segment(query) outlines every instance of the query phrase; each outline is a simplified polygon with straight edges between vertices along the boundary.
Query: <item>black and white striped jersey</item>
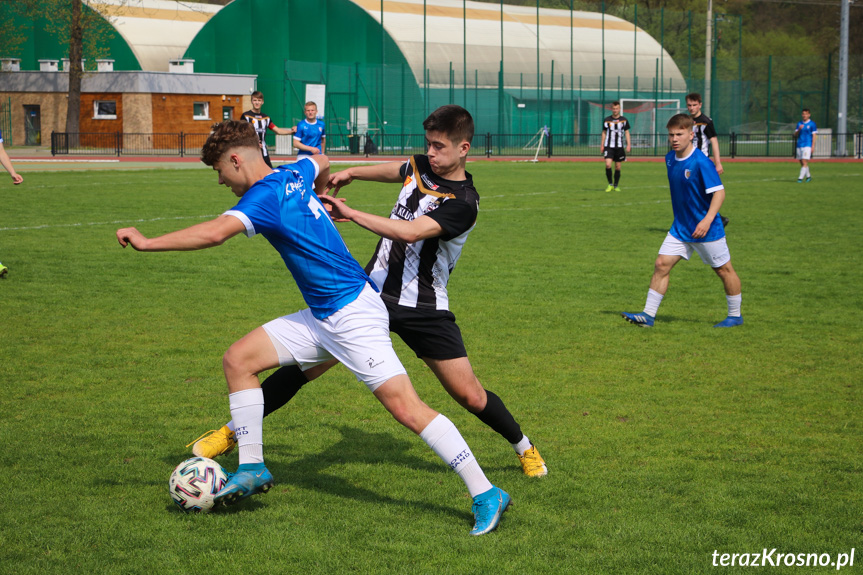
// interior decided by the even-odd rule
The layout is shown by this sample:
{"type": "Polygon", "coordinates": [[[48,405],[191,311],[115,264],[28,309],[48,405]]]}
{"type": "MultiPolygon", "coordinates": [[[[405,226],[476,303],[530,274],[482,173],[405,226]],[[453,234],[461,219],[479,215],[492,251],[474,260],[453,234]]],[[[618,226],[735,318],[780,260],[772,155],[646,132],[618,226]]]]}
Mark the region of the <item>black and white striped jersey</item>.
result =
{"type": "Polygon", "coordinates": [[[603,144],[605,148],[626,148],[626,141],[625,132],[630,130],[630,126],[628,121],[623,115],[616,118],[612,116],[607,116],[603,122],[603,130],[605,134],[605,138],[603,144]]]}
{"type": "Polygon", "coordinates": [[[712,119],[701,113],[697,118],[693,118],[694,123],[693,128],[694,135],[693,142],[695,147],[700,150],[709,157],[710,139],[717,136],[712,119]]]}
{"type": "Polygon", "coordinates": [[[436,176],[432,170],[427,155],[414,155],[400,168],[404,184],[389,219],[412,221],[424,215],[433,218],[443,229],[442,235],[412,243],[400,242],[382,238],[365,270],[381,291],[381,297],[385,300],[405,307],[443,310],[448,310],[447,283],[461,253],[469,233],[475,227],[478,211],[479,196],[473,185],[472,176],[468,173],[464,181],[450,181],[436,176]]]}
{"type": "Polygon", "coordinates": [[[270,117],[261,113],[257,113],[252,110],[250,110],[243,113],[242,119],[252,124],[258,136],[261,146],[263,156],[268,156],[268,152],[265,140],[267,128],[272,129],[273,123],[270,117]]]}

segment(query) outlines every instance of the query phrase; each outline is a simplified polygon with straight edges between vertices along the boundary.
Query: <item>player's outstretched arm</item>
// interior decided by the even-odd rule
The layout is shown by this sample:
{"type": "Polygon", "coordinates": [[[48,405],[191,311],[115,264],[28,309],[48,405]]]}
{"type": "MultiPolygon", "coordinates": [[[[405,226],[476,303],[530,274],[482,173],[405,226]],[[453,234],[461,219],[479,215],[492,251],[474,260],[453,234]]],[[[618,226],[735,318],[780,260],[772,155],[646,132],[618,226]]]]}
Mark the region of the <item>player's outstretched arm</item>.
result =
{"type": "Polygon", "coordinates": [[[425,239],[442,235],[444,231],[438,222],[427,216],[422,216],[413,221],[395,220],[353,209],[346,204],[344,199],[326,195],[318,196],[323,202],[331,207],[333,219],[341,221],[351,221],[380,236],[391,240],[412,243],[425,239]]]}
{"type": "Polygon", "coordinates": [[[244,224],[236,217],[222,214],[218,218],[154,238],[147,238],[134,227],[119,229],[116,234],[119,244],[123,247],[130,245],[137,251],[187,251],[203,249],[220,245],[229,238],[240,233],[245,230],[244,224]]]}
{"type": "Polygon", "coordinates": [[[400,183],[402,179],[400,172],[401,166],[404,164],[400,162],[389,162],[391,163],[367,166],[362,166],[351,168],[337,172],[331,175],[327,188],[328,193],[334,197],[338,194],[340,188],[349,184],[356,179],[366,181],[371,181],[383,183],[400,183]]]}
{"type": "Polygon", "coordinates": [[[270,128],[273,132],[279,135],[291,135],[296,133],[296,127],[284,128],[280,128],[271,123],[270,128]]]}
{"type": "Polygon", "coordinates": [[[23,182],[23,177],[16,172],[8,155],[4,148],[2,143],[0,143],[0,165],[2,165],[10,175],[14,184],[16,185],[23,182]]]}

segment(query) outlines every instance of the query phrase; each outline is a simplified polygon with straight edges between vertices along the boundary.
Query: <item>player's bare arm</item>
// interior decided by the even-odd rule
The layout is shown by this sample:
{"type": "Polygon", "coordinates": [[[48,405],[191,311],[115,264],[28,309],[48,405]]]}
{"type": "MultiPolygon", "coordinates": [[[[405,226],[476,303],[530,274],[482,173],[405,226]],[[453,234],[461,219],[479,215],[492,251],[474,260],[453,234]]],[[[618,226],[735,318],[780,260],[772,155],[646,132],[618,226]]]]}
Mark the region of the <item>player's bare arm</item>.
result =
{"type": "Polygon", "coordinates": [[[725,198],[725,190],[718,190],[713,193],[709,210],[704,219],[702,219],[696,227],[692,235],[695,240],[706,236],[714,219],[719,211],[722,204],[725,198]]]}
{"type": "Polygon", "coordinates": [[[333,197],[337,196],[340,188],[350,184],[354,180],[370,181],[382,183],[401,183],[403,179],[400,172],[402,162],[391,162],[389,163],[376,165],[355,167],[340,171],[331,175],[327,187],[327,192],[333,197]]]}
{"type": "Polygon", "coordinates": [[[626,152],[629,153],[631,152],[631,140],[630,131],[626,129],[625,133],[626,143],[626,152]]]}
{"type": "Polygon", "coordinates": [[[274,125],[269,128],[278,135],[291,135],[296,133],[296,127],[284,128],[280,128],[274,125]]]}
{"type": "Polygon", "coordinates": [[[326,204],[332,207],[332,217],[337,220],[344,220],[351,221],[372,232],[382,237],[396,241],[411,243],[442,235],[444,231],[440,224],[430,217],[422,216],[412,221],[402,220],[394,220],[384,217],[356,210],[347,205],[343,198],[336,198],[328,195],[318,196],[326,204]]]}
{"type": "Polygon", "coordinates": [[[130,245],[137,251],[153,252],[158,251],[189,251],[203,249],[220,245],[230,238],[244,231],[244,225],[236,216],[222,215],[217,218],[190,227],[153,238],[148,238],[134,227],[119,229],[116,234],[119,243],[124,248],[130,245]]]}
{"type": "Polygon", "coordinates": [[[602,154],[604,151],[604,144],[606,136],[606,130],[603,130],[601,134],[601,138],[600,151],[602,154]]]}
{"type": "Polygon", "coordinates": [[[713,162],[717,172],[720,176],[724,173],[724,169],[721,162],[718,138],[713,136],[710,140],[710,144],[713,157],[713,162]]]}

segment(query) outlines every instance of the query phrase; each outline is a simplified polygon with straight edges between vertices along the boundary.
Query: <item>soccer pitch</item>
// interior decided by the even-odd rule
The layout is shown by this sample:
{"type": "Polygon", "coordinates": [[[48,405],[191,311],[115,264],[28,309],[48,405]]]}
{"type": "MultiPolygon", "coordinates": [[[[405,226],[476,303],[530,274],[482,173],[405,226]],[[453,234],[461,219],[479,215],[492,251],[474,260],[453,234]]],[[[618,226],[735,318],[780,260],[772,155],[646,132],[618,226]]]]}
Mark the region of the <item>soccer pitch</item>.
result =
{"type": "MultiPolygon", "coordinates": [[[[236,200],[209,169],[22,171],[23,185],[0,184],[4,207],[0,231],[0,259],[11,271],[0,283],[0,379],[2,385],[4,495],[0,501],[0,573],[483,573],[747,573],[752,567],[720,567],[722,554],[767,554],[767,567],[791,553],[835,562],[858,545],[863,524],[863,394],[861,207],[863,163],[814,163],[812,183],[797,185],[798,163],[726,163],[728,243],[743,286],[743,327],[721,330],[711,328],[727,314],[721,282],[697,257],[676,267],[653,330],[627,325],[618,312],[642,310],[654,260],[672,217],[662,160],[624,164],[621,193],[606,193],[603,163],[469,163],[481,200],[479,219],[451,281],[451,301],[476,372],[486,387],[500,395],[549,464],[547,478],[525,478],[510,445],[450,399],[431,373],[399,340],[395,345],[422,399],[455,421],[491,481],[511,494],[514,502],[495,533],[469,538],[471,503],[463,484],[418,438],[398,425],[352,375],[340,367],[304,388],[288,406],[264,420],[264,452],[277,483],[269,493],[208,515],[184,515],[168,497],[167,482],[173,467],[191,454],[184,444],[230,419],[220,357],[232,342],[267,320],[306,307],[278,255],[262,237],[238,237],[217,248],[197,252],[139,253],[118,247],[114,231],[133,224],[150,237],[203,221],[233,206],[236,200]]],[[[355,182],[340,193],[356,208],[388,215],[400,186],[355,182]]],[[[352,224],[339,224],[346,242],[363,266],[375,246],[376,236],[352,224]]],[[[835,567],[779,567],[778,572],[811,573],[837,569],[835,567]]],[[[237,465],[236,451],[220,461],[231,472],[237,465]]],[[[856,549],[855,569],[863,562],[863,549],[856,549]]]]}

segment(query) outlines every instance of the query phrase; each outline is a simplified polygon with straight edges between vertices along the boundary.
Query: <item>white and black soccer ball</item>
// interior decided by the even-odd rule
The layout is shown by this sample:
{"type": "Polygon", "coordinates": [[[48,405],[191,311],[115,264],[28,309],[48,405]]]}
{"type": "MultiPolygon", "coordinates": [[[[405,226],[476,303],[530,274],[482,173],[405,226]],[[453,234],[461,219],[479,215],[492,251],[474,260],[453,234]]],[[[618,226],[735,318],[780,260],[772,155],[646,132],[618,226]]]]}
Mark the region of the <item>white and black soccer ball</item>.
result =
{"type": "Polygon", "coordinates": [[[174,502],[185,512],[207,512],[211,510],[214,504],[214,497],[224,486],[227,482],[228,478],[226,471],[214,460],[202,457],[193,457],[179,464],[171,474],[169,482],[169,493],[174,502]]]}

